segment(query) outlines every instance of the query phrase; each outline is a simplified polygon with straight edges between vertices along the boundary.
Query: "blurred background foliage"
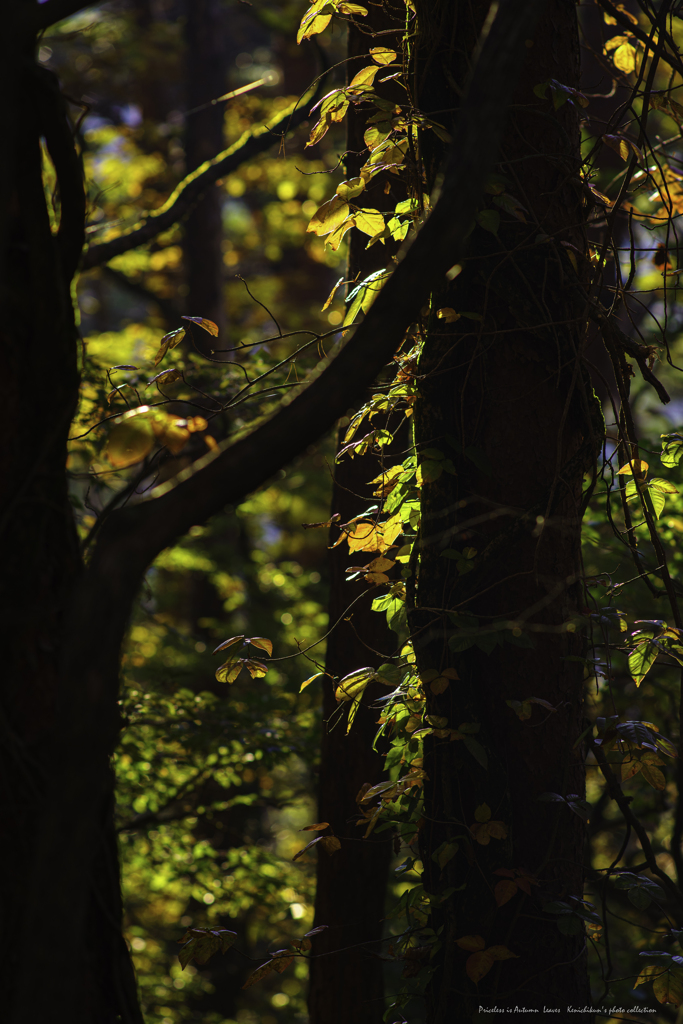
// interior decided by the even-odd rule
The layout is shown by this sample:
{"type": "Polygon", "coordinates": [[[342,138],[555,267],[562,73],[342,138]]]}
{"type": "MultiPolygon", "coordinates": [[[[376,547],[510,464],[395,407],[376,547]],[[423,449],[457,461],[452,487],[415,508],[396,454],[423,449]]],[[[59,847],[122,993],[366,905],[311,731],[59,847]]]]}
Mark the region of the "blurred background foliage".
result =
{"type": "MultiPolygon", "coordinates": [[[[326,633],[326,530],[303,530],[301,524],[328,519],[334,451],[330,438],[313,447],[263,490],[164,551],[147,573],[123,658],[123,709],[127,723],[116,762],[126,924],[148,1024],[291,1024],[305,1020],[306,962],[242,991],[241,985],[269,950],[285,946],[311,928],[315,853],[291,862],[306,840],[297,831],[315,819],[314,791],[320,720],[316,684],[299,693],[301,682],[324,664],[324,640],[305,657],[291,657],[326,633]],[[230,689],[214,680],[213,647],[238,633],[272,639],[276,661],[262,680],[242,674],[230,689]],[[177,942],[187,927],[213,923],[237,931],[236,951],[180,970],[177,942]]],[[[210,446],[201,431],[181,455],[154,453],[141,468],[113,469],[106,450],[110,419],[143,402],[165,403],[178,416],[204,415],[209,438],[221,439],[271,410],[280,392],[268,391],[233,409],[224,409],[243,386],[245,365],[253,377],[289,356],[304,337],[282,339],[278,332],[312,331],[333,344],[343,317],[343,289],[324,311],[322,304],[345,267],[345,243],[334,253],[305,226],[344,174],[337,169],[344,146],[343,130],[335,125],[318,145],[306,150],[307,124],[221,181],[223,301],[228,328],[218,337],[212,362],[196,334],[154,365],[161,337],[186,315],[205,316],[209,311],[190,308],[182,222],[150,242],[82,274],[77,287],[83,338],[83,385],[69,467],[84,543],[103,511],[133,496],[137,487],[171,478],[210,446]],[[180,368],[185,377],[166,385],[148,384],[157,371],[180,368]]],[[[89,241],[111,238],[163,204],[186,173],[187,72],[184,4],[171,0],[115,0],[63,22],[43,38],[39,59],[57,73],[72,103],[87,174],[89,241]]],[[[641,619],[666,619],[656,556],[642,527],[637,534],[650,585],[638,579],[628,549],[616,542],[605,504],[612,479],[616,437],[607,378],[602,392],[608,432],[602,471],[585,524],[586,618],[594,641],[586,680],[587,716],[650,720],[667,736],[677,739],[679,670],[662,658],[637,690],[623,653],[610,648],[641,619]]],[[[683,559],[683,471],[659,464],[660,436],[683,422],[683,325],[677,306],[678,275],[663,277],[656,247],[666,245],[670,267],[679,265],[667,224],[636,222],[638,332],[664,356],[657,372],[674,399],[664,408],[637,376],[632,383],[634,416],[651,456],[651,474],[672,480],[678,491],[668,495],[659,530],[676,578],[683,559]]],[[[294,43],[303,5],[293,0],[223,0],[226,91],[268,75],[271,82],[224,105],[224,147],[287,106],[307,89],[318,67],[312,46],[294,43]]],[[[611,972],[610,999],[657,1007],[657,1021],[677,1019],[642,987],[633,991],[634,953],[652,947],[667,924],[655,902],[640,908],[602,875],[624,846],[623,868],[638,866],[639,850],[589,759],[590,847],[588,896],[610,927],[607,951],[603,926],[589,925],[595,997],[611,972]]],[[[639,773],[624,784],[664,869],[673,867],[669,841],[678,795],[673,771],[665,768],[665,789],[655,789],[639,773]]],[[[612,195],[624,164],[604,146],[594,164],[594,184],[612,195]]],[[[276,379],[281,388],[312,368],[321,354],[316,344],[276,379]]],[[[342,28],[332,28],[322,41],[329,64],[344,59],[342,28]]],[[[606,122],[598,116],[584,125],[587,154],[606,122]]],[[[650,112],[652,131],[671,132],[665,112],[650,112]]],[[[645,192],[632,198],[643,216],[657,210],[645,192]]],[[[611,519],[623,530],[619,504],[612,500],[611,519]]],[[[628,276],[631,245],[625,239],[623,277],[628,276]]]]}

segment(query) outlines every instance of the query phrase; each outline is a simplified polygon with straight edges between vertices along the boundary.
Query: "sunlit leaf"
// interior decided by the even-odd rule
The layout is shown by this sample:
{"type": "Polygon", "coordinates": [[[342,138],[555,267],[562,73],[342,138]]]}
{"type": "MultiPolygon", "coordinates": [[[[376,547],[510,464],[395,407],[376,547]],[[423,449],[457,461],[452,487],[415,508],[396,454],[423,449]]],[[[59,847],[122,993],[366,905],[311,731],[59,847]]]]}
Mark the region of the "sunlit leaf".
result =
{"type": "Polygon", "coordinates": [[[248,639],[248,643],[255,647],[264,651],[270,656],[272,655],[273,647],[272,641],[263,637],[252,637],[248,639]]]}
{"type": "Polygon", "coordinates": [[[268,666],[262,662],[251,659],[246,659],[243,664],[253,679],[254,678],[263,678],[267,674],[268,666]]]}
{"type": "Polygon", "coordinates": [[[199,326],[213,336],[217,336],[219,332],[218,326],[211,320],[201,317],[181,316],[181,319],[189,321],[199,326]]]}
{"type": "Polygon", "coordinates": [[[634,680],[637,686],[639,686],[654,663],[659,653],[659,649],[652,641],[652,634],[641,633],[636,635],[640,638],[640,641],[630,654],[628,659],[629,669],[634,680]]]}
{"type": "Polygon", "coordinates": [[[662,450],[661,461],[664,466],[671,467],[677,466],[683,457],[683,435],[676,433],[672,434],[662,434],[662,450]]]}
{"type": "Polygon", "coordinates": [[[377,65],[370,65],[357,72],[347,87],[349,91],[365,91],[371,89],[375,77],[380,69],[377,65]]]}
{"type": "Polygon", "coordinates": [[[114,426],[109,435],[106,450],[107,458],[116,469],[122,469],[136,464],[144,459],[154,447],[155,437],[150,420],[140,416],[116,421],[114,426]]]}
{"type": "Polygon", "coordinates": [[[369,208],[365,208],[358,211],[355,215],[356,228],[368,235],[373,236],[384,230],[384,216],[379,211],[369,208]]]}
{"type": "Polygon", "coordinates": [[[445,307],[437,310],[437,318],[443,320],[448,323],[455,322],[460,319],[460,314],[450,307],[445,307]]]}
{"type": "Polygon", "coordinates": [[[339,197],[335,196],[320,207],[311,219],[307,227],[307,232],[312,232],[319,236],[323,236],[329,233],[343,223],[349,213],[349,209],[348,204],[342,201],[339,197]]]}
{"type": "Polygon", "coordinates": [[[151,379],[146,386],[148,387],[154,383],[169,384],[183,378],[182,371],[172,368],[160,372],[151,379]]]}
{"type": "Polygon", "coordinates": [[[367,686],[375,677],[376,673],[374,668],[370,667],[364,667],[346,675],[340,681],[335,692],[335,697],[337,701],[350,701],[354,700],[364,691],[367,686]]]}
{"type": "Polygon", "coordinates": [[[299,693],[303,692],[306,687],[316,680],[325,676],[325,672],[319,672],[309,677],[303,681],[300,687],[299,693]]]}
{"type": "Polygon", "coordinates": [[[365,189],[365,183],[361,177],[356,177],[342,182],[337,186],[336,193],[342,200],[346,201],[360,194],[365,189]]]}
{"type": "Polygon", "coordinates": [[[238,677],[243,667],[244,663],[242,659],[235,660],[230,660],[226,662],[217,669],[215,673],[215,677],[218,682],[232,684],[238,677]]]}
{"type": "Polygon", "coordinates": [[[169,350],[175,348],[182,340],[186,333],[185,329],[181,327],[163,336],[161,340],[160,345],[154,360],[155,366],[161,361],[169,350]]]}
{"type": "Polygon", "coordinates": [[[381,65],[388,65],[395,61],[397,57],[396,51],[392,49],[384,47],[371,47],[369,53],[375,62],[381,65]]]}

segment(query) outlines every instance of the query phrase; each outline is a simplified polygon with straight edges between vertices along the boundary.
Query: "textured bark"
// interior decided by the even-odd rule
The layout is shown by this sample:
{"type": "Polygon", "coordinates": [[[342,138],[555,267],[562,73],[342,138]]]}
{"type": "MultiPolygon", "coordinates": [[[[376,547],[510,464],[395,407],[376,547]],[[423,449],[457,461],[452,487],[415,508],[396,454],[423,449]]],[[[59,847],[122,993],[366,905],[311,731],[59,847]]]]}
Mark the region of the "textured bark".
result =
{"type": "MultiPolygon", "coordinates": [[[[572,181],[579,167],[578,118],[571,104],[553,114],[551,104],[534,96],[533,86],[550,78],[578,88],[578,44],[574,4],[559,0],[547,4],[532,43],[503,145],[499,172],[508,178],[507,188],[527,209],[525,224],[488,202],[502,217],[497,235],[475,226],[463,272],[452,284],[434,291],[433,311],[446,306],[483,313],[482,324],[463,318],[449,328],[434,317],[419,365],[420,395],[416,412],[417,446],[440,448],[457,470],[424,486],[419,570],[410,617],[420,669],[454,667],[461,677],[441,695],[428,694],[429,712],[446,718],[450,727],[478,722],[477,740],[489,758],[485,769],[461,741],[431,739],[425,743],[426,799],[421,845],[427,892],[457,891],[433,913],[433,927],[443,927],[435,972],[428,987],[428,1019],[434,1024],[479,1020],[479,1008],[565,1008],[590,1004],[583,933],[565,937],[541,905],[567,896],[582,897],[584,825],[564,804],[538,802],[541,793],[584,794],[583,752],[576,744],[582,729],[582,666],[568,659],[582,653],[581,640],[562,626],[578,614],[582,480],[595,459],[598,422],[579,359],[584,339],[582,308],[571,285],[572,270],[562,242],[585,251],[582,204],[572,181]],[[535,648],[516,647],[512,631],[489,654],[475,645],[459,652],[453,630],[468,625],[463,612],[476,616],[478,629],[525,618],[535,648]],[[519,958],[497,963],[476,988],[464,972],[467,955],[455,943],[463,935],[482,935],[487,946],[505,945],[519,958]],[[520,893],[499,909],[493,895],[497,869],[526,869],[539,880],[528,897],[520,893]],[[481,804],[507,826],[508,837],[480,845],[467,833],[481,804]],[[556,711],[535,706],[530,721],[520,721],[505,702],[533,697],[547,701],[556,711]],[[441,844],[457,838],[460,849],[442,870],[431,857],[441,844]],[[456,562],[441,552],[474,548],[473,567],[459,575],[456,562]]],[[[447,84],[462,82],[488,3],[421,9],[424,75],[421,97],[428,111],[457,104],[457,94],[447,84]]]]}
{"type": "MultiPolygon", "coordinates": [[[[223,295],[223,266],[221,245],[223,238],[221,193],[216,185],[209,187],[194,207],[186,220],[183,245],[187,286],[187,315],[202,316],[213,320],[221,330],[227,325],[223,295]]],[[[187,106],[190,111],[214,99],[226,92],[226,50],[224,39],[226,28],[223,8],[219,0],[188,0],[186,12],[187,78],[187,106]]],[[[187,171],[191,172],[224,149],[223,119],[224,105],[218,104],[188,115],[186,122],[185,150],[187,171]]],[[[196,339],[196,344],[212,347],[206,337],[196,339]]]]}

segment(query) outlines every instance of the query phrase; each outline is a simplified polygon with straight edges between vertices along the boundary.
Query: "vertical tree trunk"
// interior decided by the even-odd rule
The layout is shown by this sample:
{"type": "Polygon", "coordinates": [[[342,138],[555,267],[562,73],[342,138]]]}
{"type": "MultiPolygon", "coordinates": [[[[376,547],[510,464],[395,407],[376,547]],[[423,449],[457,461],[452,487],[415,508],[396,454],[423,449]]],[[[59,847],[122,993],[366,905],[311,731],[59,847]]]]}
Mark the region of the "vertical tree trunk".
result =
{"type": "MultiPolygon", "coordinates": [[[[217,186],[212,185],[189,215],[185,224],[184,253],[187,287],[187,315],[209,317],[222,330],[226,324],[223,284],[222,242],[223,238],[221,194],[217,186]]],[[[186,27],[187,109],[191,110],[209,102],[225,92],[227,79],[225,36],[226,26],[224,11],[220,0],[188,0],[186,8],[186,27]]],[[[187,172],[191,172],[224,148],[223,116],[224,104],[218,104],[188,115],[186,122],[185,147],[187,172]]],[[[196,339],[196,343],[210,345],[206,337],[196,339]]]]}
{"type": "MultiPolygon", "coordinates": [[[[312,1024],[346,1024],[350,1019],[361,1024],[381,1024],[384,1011],[383,965],[378,956],[384,914],[391,841],[379,835],[362,842],[363,831],[353,823],[359,812],[355,800],[363,783],[379,781],[383,771],[383,757],[372,750],[379,715],[367,706],[385,691],[377,685],[370,686],[349,735],[345,735],[345,716],[339,719],[332,684],[325,679],[318,811],[320,819],[331,823],[337,835],[351,837],[333,857],[318,855],[315,921],[329,926],[329,930],[316,939],[311,964],[309,1006],[312,1024]]],[[[383,615],[372,611],[370,596],[354,607],[351,623],[343,621],[328,639],[326,671],[338,679],[361,666],[377,666],[395,649],[397,637],[387,626],[383,615]]],[[[352,459],[347,456],[336,468],[331,512],[340,514],[342,524],[364,511],[373,501],[368,483],[382,471],[382,463],[376,455],[369,453],[352,459]]],[[[330,551],[330,583],[329,622],[332,626],[367,583],[349,584],[344,572],[350,561],[346,543],[330,551]]],[[[386,266],[395,245],[367,247],[367,236],[353,228],[349,235],[348,279],[353,283],[386,266]]],[[[354,177],[363,162],[365,117],[351,108],[347,116],[346,177],[354,177]]],[[[392,208],[396,201],[383,191],[388,178],[394,188],[402,187],[396,177],[384,174],[376,176],[364,196],[364,204],[379,210],[392,208]]],[[[371,35],[349,27],[348,58],[365,56],[375,41],[371,35]]],[[[371,7],[363,28],[376,31],[396,26],[383,11],[371,7]]],[[[347,73],[349,81],[364,64],[361,60],[350,60],[347,73]]],[[[338,538],[338,529],[332,527],[331,544],[338,538]]],[[[340,432],[338,448],[342,446],[344,430],[340,432]]],[[[371,555],[357,555],[368,562],[371,555]]]]}
{"type": "MultiPolygon", "coordinates": [[[[424,483],[419,567],[410,619],[420,670],[454,667],[460,676],[439,696],[428,691],[428,710],[468,736],[425,741],[426,799],[421,845],[426,890],[435,897],[431,924],[440,931],[441,944],[428,990],[429,1021],[444,1024],[475,1019],[478,1007],[565,1008],[589,1003],[583,926],[569,936],[558,931],[557,917],[541,909],[550,901],[582,897],[584,823],[562,803],[538,802],[543,793],[583,795],[582,716],[582,666],[571,659],[582,653],[580,640],[563,626],[577,615],[582,481],[595,456],[597,430],[591,395],[579,363],[584,333],[577,277],[564,246],[571,245],[580,276],[584,215],[575,182],[580,162],[578,118],[570,102],[556,111],[532,89],[551,78],[578,88],[578,45],[575,6],[565,0],[550,2],[532,41],[498,168],[505,178],[491,187],[521,203],[523,220],[511,215],[510,201],[487,202],[489,231],[476,225],[462,274],[434,291],[429,335],[419,364],[416,447],[440,449],[457,470],[424,483]],[[478,983],[465,972],[469,952],[455,944],[465,936],[480,936],[485,947],[506,946],[516,958],[496,963],[478,983]],[[527,872],[535,879],[499,908],[494,894],[498,869],[527,872]],[[474,836],[486,816],[505,825],[508,838],[474,836]],[[506,702],[540,698],[528,720],[520,720],[506,702]],[[479,314],[481,321],[463,316],[451,326],[434,314],[443,307],[479,314]],[[438,859],[448,842],[457,843],[455,857],[438,859]],[[519,647],[529,636],[534,648],[519,647]]],[[[421,57],[420,106],[428,112],[454,107],[488,3],[435,8],[419,5],[421,57]]]]}

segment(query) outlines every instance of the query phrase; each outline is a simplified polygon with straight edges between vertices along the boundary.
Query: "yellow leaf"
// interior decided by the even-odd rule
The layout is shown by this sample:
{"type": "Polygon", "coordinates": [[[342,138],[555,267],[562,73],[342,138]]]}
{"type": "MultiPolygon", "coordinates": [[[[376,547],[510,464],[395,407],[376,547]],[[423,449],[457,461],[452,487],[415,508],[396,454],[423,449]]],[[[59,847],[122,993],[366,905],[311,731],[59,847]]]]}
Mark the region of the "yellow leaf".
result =
{"type": "Polygon", "coordinates": [[[388,546],[384,544],[382,527],[372,522],[366,521],[358,521],[346,535],[347,540],[350,552],[357,551],[366,551],[370,552],[375,551],[382,552],[386,550],[388,546]]]}
{"type": "Polygon", "coordinates": [[[369,53],[376,62],[381,65],[388,65],[397,59],[397,52],[387,47],[374,47],[369,50],[369,53]]]}
{"type": "Polygon", "coordinates": [[[331,19],[334,8],[327,0],[316,0],[305,13],[302,19],[297,35],[297,43],[300,44],[303,40],[321,32],[326,28],[331,19]],[[320,13],[327,8],[327,13],[320,13]]]}
{"type": "Polygon", "coordinates": [[[374,79],[380,68],[375,65],[371,65],[364,68],[356,74],[347,87],[348,91],[364,91],[369,90],[372,86],[374,79]]]}
{"type": "Polygon", "coordinates": [[[228,639],[215,648],[212,653],[215,654],[232,646],[241,641],[245,639],[245,635],[239,635],[228,639]]]}
{"type": "Polygon", "coordinates": [[[329,236],[326,240],[326,244],[334,251],[337,251],[345,234],[355,225],[355,217],[349,217],[333,232],[329,236]]]}
{"type": "Polygon", "coordinates": [[[117,469],[122,469],[136,464],[144,459],[154,446],[155,437],[151,424],[148,419],[141,417],[117,419],[108,439],[106,453],[111,464],[117,469]]]}
{"type": "Polygon", "coordinates": [[[312,232],[319,236],[322,236],[329,233],[341,225],[349,214],[349,209],[348,204],[342,201],[339,197],[336,196],[321,206],[311,219],[307,228],[307,232],[312,232]]]}
{"type": "Polygon", "coordinates": [[[632,44],[625,42],[616,49],[612,57],[613,62],[616,68],[626,74],[633,72],[636,67],[636,50],[632,44]]]}
{"type": "Polygon", "coordinates": [[[403,532],[403,523],[400,511],[393,516],[383,525],[382,536],[385,549],[393,545],[398,536],[403,532]]]}
{"type": "Polygon", "coordinates": [[[445,307],[437,311],[437,318],[442,319],[449,323],[459,320],[461,315],[457,313],[452,307],[445,307]]]}
{"type": "Polygon", "coordinates": [[[633,459],[632,462],[627,464],[620,468],[617,475],[633,475],[644,478],[646,477],[649,466],[648,462],[638,459],[633,459]]]}
{"type": "Polygon", "coordinates": [[[488,951],[474,952],[467,960],[465,968],[469,978],[476,984],[490,971],[495,961],[488,951]]]}
{"type": "Polygon", "coordinates": [[[337,10],[342,14],[355,14],[363,16],[367,15],[368,11],[366,7],[357,4],[345,2],[344,0],[338,4],[337,10]]]}
{"type": "Polygon", "coordinates": [[[483,823],[489,821],[491,817],[491,809],[485,802],[475,809],[475,818],[477,822],[483,823]]]}
{"type": "Polygon", "coordinates": [[[244,662],[244,666],[250,674],[252,678],[263,678],[267,673],[268,669],[266,664],[252,659],[246,659],[244,662]]]}
{"type": "Polygon", "coordinates": [[[326,674],[323,672],[319,672],[310,677],[303,681],[300,687],[299,693],[303,692],[305,688],[317,679],[322,677],[326,674]]]}
{"type": "Polygon", "coordinates": [[[230,660],[223,664],[216,670],[215,677],[218,682],[231,684],[238,678],[243,666],[243,661],[240,659],[236,661],[230,660]]]}
{"type": "Polygon", "coordinates": [[[355,215],[355,220],[357,228],[369,236],[374,236],[380,233],[384,230],[385,224],[383,215],[379,211],[369,208],[359,210],[355,215]]]}
{"type": "Polygon", "coordinates": [[[385,131],[376,126],[372,126],[365,131],[364,136],[364,141],[367,147],[372,151],[382,144],[389,136],[391,129],[391,125],[388,123],[385,131]]]}
{"type": "Polygon", "coordinates": [[[463,950],[472,951],[480,951],[484,949],[486,945],[485,940],[479,935],[467,935],[456,940],[456,945],[463,950]]]}
{"type": "Polygon", "coordinates": [[[329,827],[330,827],[328,822],[320,822],[303,827],[300,831],[321,831],[329,827]]]}
{"type": "Polygon", "coordinates": [[[361,193],[365,187],[365,183],[361,177],[356,177],[342,182],[337,186],[336,193],[342,200],[347,201],[361,193]]]}

